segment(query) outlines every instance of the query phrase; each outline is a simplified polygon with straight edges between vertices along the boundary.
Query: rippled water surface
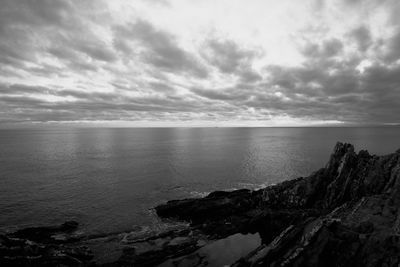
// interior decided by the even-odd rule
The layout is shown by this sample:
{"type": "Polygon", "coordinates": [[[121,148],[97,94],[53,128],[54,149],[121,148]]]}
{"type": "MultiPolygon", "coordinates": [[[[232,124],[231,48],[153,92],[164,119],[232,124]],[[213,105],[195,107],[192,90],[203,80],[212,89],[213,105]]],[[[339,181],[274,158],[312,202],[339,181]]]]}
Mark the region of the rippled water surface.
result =
{"type": "Polygon", "coordinates": [[[128,230],[138,225],[154,224],[154,217],[149,209],[155,205],[171,199],[198,196],[214,190],[241,188],[255,188],[284,180],[307,175],[325,164],[336,141],[351,142],[359,149],[367,149],[372,153],[383,154],[393,152],[400,147],[400,128],[170,128],[138,129],[68,129],[0,130],[0,230],[7,230],[34,225],[53,224],[72,219],[79,221],[86,233],[99,233],[128,230]]]}

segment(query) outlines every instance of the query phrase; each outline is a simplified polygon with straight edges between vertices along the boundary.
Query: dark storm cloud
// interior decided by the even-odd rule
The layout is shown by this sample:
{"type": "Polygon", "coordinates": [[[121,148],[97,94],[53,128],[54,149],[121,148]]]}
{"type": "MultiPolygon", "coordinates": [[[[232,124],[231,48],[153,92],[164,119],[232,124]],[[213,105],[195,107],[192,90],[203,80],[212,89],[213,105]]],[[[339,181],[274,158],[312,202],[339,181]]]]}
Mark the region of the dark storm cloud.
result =
{"type": "Polygon", "coordinates": [[[220,40],[216,39],[214,40],[210,40],[206,45],[208,49],[205,54],[206,59],[214,65],[218,67],[221,72],[230,73],[234,73],[243,66],[248,66],[256,55],[254,51],[245,50],[240,48],[236,43],[230,40],[220,40]]]}
{"type": "Polygon", "coordinates": [[[29,0],[13,1],[7,0],[2,2],[0,12],[0,32],[2,37],[0,41],[0,62],[17,72],[23,70],[30,74],[34,74],[43,76],[58,75],[71,71],[97,71],[98,67],[93,60],[104,62],[112,62],[117,60],[116,53],[86,26],[90,23],[91,18],[82,14],[85,9],[93,7],[102,8],[102,3],[79,2],[63,0],[29,0]],[[65,68],[58,67],[43,63],[41,59],[52,57],[64,64],[65,68]],[[31,64],[39,64],[40,66],[32,67],[31,64]]]}
{"type": "Polygon", "coordinates": [[[388,63],[392,63],[400,59],[400,26],[399,26],[389,40],[385,43],[383,45],[386,51],[383,57],[387,64],[388,63]]]}
{"type": "Polygon", "coordinates": [[[225,102],[225,104],[229,104],[236,108],[246,107],[245,102],[250,98],[256,95],[260,92],[260,84],[246,83],[241,83],[239,82],[234,85],[229,87],[217,88],[194,87],[189,89],[191,92],[202,98],[211,100],[212,101],[225,102]]]}
{"type": "Polygon", "coordinates": [[[276,77],[272,77],[271,84],[274,85],[278,85],[284,92],[291,94],[295,94],[297,93],[311,96],[312,95],[324,95],[333,96],[345,93],[350,93],[358,90],[359,80],[358,73],[353,70],[343,69],[345,70],[335,69],[329,74],[329,70],[325,70],[317,65],[310,65],[299,68],[279,68],[273,73],[277,73],[276,77]]]}
{"type": "Polygon", "coordinates": [[[39,40],[34,39],[38,37],[46,30],[53,29],[61,26],[66,27],[73,25],[75,20],[71,19],[74,13],[73,7],[69,1],[49,1],[51,0],[35,1],[26,0],[18,1],[6,0],[1,2],[0,17],[0,32],[2,37],[0,41],[0,60],[5,63],[19,67],[24,61],[33,62],[37,60],[37,51],[35,45],[39,40]]]}
{"type": "Polygon", "coordinates": [[[84,41],[82,42],[77,44],[76,47],[78,50],[84,53],[94,59],[106,62],[111,62],[117,60],[117,58],[113,51],[110,49],[106,48],[106,45],[98,42],[94,42],[84,41]]]}
{"type": "MultiPolygon", "coordinates": [[[[365,74],[363,77],[363,81],[367,87],[368,87],[372,90],[379,85],[384,85],[380,87],[382,88],[393,87],[397,87],[400,83],[400,66],[392,67],[387,66],[383,65],[374,65],[366,69],[365,74]]],[[[379,91],[378,87],[376,91],[379,91]]]]}
{"type": "Polygon", "coordinates": [[[358,46],[358,49],[363,52],[364,52],[372,45],[372,41],[371,34],[368,28],[364,25],[361,26],[353,30],[349,33],[349,35],[352,41],[354,40],[358,46]]]}
{"type": "Polygon", "coordinates": [[[11,95],[39,93],[41,94],[50,92],[49,91],[49,89],[45,87],[37,86],[31,86],[20,84],[16,84],[10,85],[0,84],[0,93],[3,94],[11,95]]]}
{"type": "Polygon", "coordinates": [[[195,56],[186,51],[179,46],[174,36],[164,31],[157,29],[147,21],[139,20],[135,23],[130,25],[116,26],[114,29],[114,39],[115,48],[120,50],[127,57],[131,57],[135,52],[134,50],[137,46],[139,44],[142,51],[138,52],[140,56],[145,62],[165,71],[170,72],[187,72],[204,79],[208,75],[207,71],[195,57],[195,56]]]}
{"type": "MultiPolygon", "coordinates": [[[[238,83],[231,88],[219,89],[192,89],[193,93],[205,98],[225,103],[240,108],[254,108],[260,115],[264,110],[268,110],[269,114],[283,114],[297,118],[305,118],[317,120],[330,120],[345,121],[351,123],[387,123],[400,121],[400,66],[393,67],[382,64],[374,64],[370,66],[365,66],[364,71],[360,72],[357,67],[364,59],[357,56],[340,59],[334,58],[343,51],[343,43],[336,39],[327,39],[316,45],[313,53],[303,53],[307,56],[305,61],[301,66],[289,67],[274,65],[267,66],[265,70],[268,74],[268,80],[262,80],[251,86],[238,83]]],[[[362,27],[346,35],[351,39],[357,38],[360,51],[367,49],[371,41],[369,36],[362,27]]],[[[397,41],[395,36],[386,43],[394,47],[397,41]]]]}
{"type": "Polygon", "coordinates": [[[0,40],[0,62],[5,65],[9,65],[18,68],[23,67],[24,62],[36,61],[36,51],[34,51],[30,45],[30,39],[26,30],[16,28],[15,30],[9,29],[5,30],[2,34],[2,38],[0,40]]]}
{"type": "Polygon", "coordinates": [[[18,106],[29,107],[37,107],[45,103],[41,99],[32,97],[30,96],[17,96],[1,95],[0,98],[0,102],[2,102],[6,105],[9,106],[13,106],[20,107],[18,106]]]}
{"type": "Polygon", "coordinates": [[[323,45],[323,52],[324,56],[329,57],[331,57],[337,55],[342,50],[343,46],[343,45],[340,40],[336,39],[331,39],[326,41],[325,41],[323,45]]]}
{"type": "Polygon", "coordinates": [[[70,19],[71,14],[74,14],[74,8],[71,1],[55,0],[21,0],[17,1],[11,0],[3,0],[1,3],[2,7],[0,12],[1,16],[0,18],[1,30],[11,23],[16,26],[31,25],[44,26],[49,27],[62,25],[67,27],[75,22],[70,19]]]}
{"type": "MultiPolygon", "coordinates": [[[[179,117],[179,113],[185,112],[192,113],[195,109],[198,114],[204,112],[217,112],[224,111],[225,108],[217,106],[210,108],[211,103],[204,101],[199,102],[197,98],[191,98],[175,96],[155,95],[132,97],[122,95],[117,92],[89,92],[67,89],[57,90],[50,88],[39,86],[31,86],[18,84],[8,85],[1,84],[0,89],[0,113],[5,112],[15,115],[16,121],[52,121],[92,120],[120,120],[124,118],[144,119],[143,113],[161,117],[167,113],[171,113],[169,119],[179,117]],[[50,100],[46,100],[47,97],[61,97],[59,101],[50,100]],[[73,100],[63,97],[73,97],[73,100]]],[[[155,86],[152,82],[149,86],[155,86]]]]}
{"type": "MultiPolygon", "coordinates": [[[[367,118],[372,119],[366,111],[366,107],[371,107],[371,98],[366,98],[366,89],[362,87],[363,81],[368,75],[362,75],[354,69],[356,63],[352,61],[342,62],[328,59],[331,57],[310,55],[309,61],[298,67],[270,66],[265,70],[269,73],[269,80],[260,81],[255,84],[237,83],[234,87],[216,89],[192,88],[192,92],[202,97],[238,108],[252,108],[260,115],[265,109],[271,114],[287,115],[292,117],[319,120],[345,120],[354,123],[363,121],[367,118]]],[[[323,53],[331,56],[341,50],[341,46],[329,40],[323,44],[334,44],[335,49],[323,53]]]]}
{"type": "Polygon", "coordinates": [[[307,118],[317,120],[335,120],[351,122],[355,123],[359,122],[365,118],[365,110],[358,105],[360,103],[358,96],[343,96],[337,97],[317,96],[307,97],[300,95],[293,95],[285,98],[275,95],[258,94],[260,95],[250,98],[245,104],[249,107],[253,108],[257,110],[261,109],[268,110],[274,114],[282,115],[283,114],[294,117],[307,118]],[[349,101],[357,101],[350,104],[349,101]]]}
{"type": "Polygon", "coordinates": [[[165,82],[150,82],[149,81],[148,86],[151,90],[159,91],[158,92],[170,93],[176,91],[176,89],[169,85],[165,82]]]}
{"type": "Polygon", "coordinates": [[[363,97],[366,103],[366,114],[369,120],[382,120],[390,122],[390,120],[395,121],[399,121],[400,107],[400,66],[393,67],[389,67],[382,65],[375,65],[367,69],[362,80],[362,87],[363,97]]]}
{"type": "Polygon", "coordinates": [[[296,117],[308,116],[315,119],[319,118],[348,121],[354,123],[375,123],[396,122],[400,121],[400,66],[393,67],[384,65],[374,65],[365,68],[365,72],[361,73],[354,68],[356,62],[350,61],[338,63],[334,61],[324,60],[318,61],[312,60],[312,64],[305,64],[301,67],[288,67],[272,66],[267,69],[271,74],[271,80],[264,85],[268,91],[278,92],[286,97],[258,95],[246,104],[256,108],[267,107],[281,111],[296,117]]]}
{"type": "Polygon", "coordinates": [[[0,95],[4,96],[4,100],[11,100],[9,101],[18,100],[31,100],[33,99],[35,103],[48,103],[48,101],[42,100],[41,101],[41,97],[46,96],[71,97],[75,98],[82,101],[91,101],[95,102],[101,100],[114,100],[119,96],[111,93],[94,92],[90,92],[79,90],[75,90],[65,89],[61,90],[52,88],[48,88],[43,86],[32,86],[20,84],[14,84],[10,85],[0,84],[0,95]]]}
{"type": "Polygon", "coordinates": [[[48,53],[54,56],[59,59],[64,60],[72,61],[77,60],[79,59],[79,55],[75,50],[71,49],[68,47],[63,47],[60,43],[59,45],[55,43],[51,45],[51,47],[47,49],[47,53],[48,53]]]}
{"type": "Polygon", "coordinates": [[[262,76],[261,75],[250,68],[248,69],[244,69],[237,73],[239,77],[240,77],[242,82],[247,83],[253,83],[262,80],[262,76]]]}
{"type": "Polygon", "coordinates": [[[63,76],[63,68],[47,64],[41,64],[43,65],[29,67],[25,67],[25,70],[30,73],[38,76],[39,77],[46,77],[63,76]]]}
{"type": "Polygon", "coordinates": [[[302,51],[305,56],[311,58],[321,58],[325,59],[338,55],[341,51],[343,47],[343,45],[341,41],[337,39],[333,38],[334,39],[323,40],[322,44],[314,43],[311,42],[306,44],[302,51]]]}
{"type": "Polygon", "coordinates": [[[53,42],[43,51],[55,57],[71,68],[78,71],[82,70],[97,71],[100,65],[92,61],[97,61],[107,63],[111,63],[118,60],[117,54],[113,49],[97,36],[89,30],[85,30],[85,32],[78,31],[58,32],[54,32],[53,37],[53,42]]]}
{"type": "Polygon", "coordinates": [[[253,62],[256,57],[261,55],[262,51],[254,49],[249,49],[241,47],[235,42],[231,40],[223,39],[210,39],[204,44],[204,49],[201,53],[206,60],[213,66],[217,67],[219,71],[225,74],[233,74],[239,77],[245,82],[253,82],[263,79],[258,73],[253,70],[252,65],[253,62]]]}
{"type": "Polygon", "coordinates": [[[233,100],[237,97],[228,90],[225,91],[221,90],[217,90],[197,89],[193,89],[192,92],[202,97],[203,97],[214,100],[233,100]]]}

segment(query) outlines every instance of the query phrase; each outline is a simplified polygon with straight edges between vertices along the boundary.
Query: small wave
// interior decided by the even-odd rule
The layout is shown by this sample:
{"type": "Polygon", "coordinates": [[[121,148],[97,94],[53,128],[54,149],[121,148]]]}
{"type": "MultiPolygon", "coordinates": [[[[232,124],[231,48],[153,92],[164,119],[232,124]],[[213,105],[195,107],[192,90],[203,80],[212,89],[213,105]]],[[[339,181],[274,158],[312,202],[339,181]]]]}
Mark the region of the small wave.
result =
{"type": "MultiPolygon", "coordinates": [[[[241,189],[258,190],[266,188],[266,187],[276,185],[273,183],[268,182],[262,183],[249,183],[241,182],[237,184],[239,186],[235,187],[229,187],[231,188],[222,189],[221,191],[229,192],[241,189]]],[[[197,198],[202,198],[207,196],[212,192],[206,192],[192,191],[191,190],[190,195],[197,198]]]]}
{"type": "Polygon", "coordinates": [[[201,198],[205,197],[211,193],[209,192],[205,192],[191,191],[190,194],[191,195],[195,197],[201,197],[201,198]]]}
{"type": "Polygon", "coordinates": [[[149,226],[135,226],[133,231],[125,233],[122,234],[122,238],[121,243],[127,244],[130,243],[135,242],[133,241],[145,238],[154,232],[149,226]]]}
{"type": "Polygon", "coordinates": [[[239,183],[239,186],[242,188],[244,188],[252,190],[257,190],[266,188],[266,187],[275,185],[275,184],[267,182],[263,183],[260,184],[258,183],[239,183]]]}

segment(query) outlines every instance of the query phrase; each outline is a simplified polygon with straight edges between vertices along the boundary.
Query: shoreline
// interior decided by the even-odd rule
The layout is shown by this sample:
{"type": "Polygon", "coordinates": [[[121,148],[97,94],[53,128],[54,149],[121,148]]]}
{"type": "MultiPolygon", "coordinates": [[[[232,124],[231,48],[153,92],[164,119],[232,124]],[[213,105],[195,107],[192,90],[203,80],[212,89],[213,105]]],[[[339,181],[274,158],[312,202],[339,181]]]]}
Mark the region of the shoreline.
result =
{"type": "MultiPolygon", "coordinates": [[[[256,190],[241,189],[229,192],[223,191],[215,191],[202,198],[195,198],[169,201],[156,207],[155,211],[160,218],[185,222],[179,227],[158,233],[149,233],[139,237],[125,235],[121,255],[116,261],[97,265],[93,260],[95,255],[89,249],[87,242],[94,239],[77,239],[74,233],[78,226],[75,221],[56,227],[27,228],[14,233],[0,236],[2,248],[0,258],[0,263],[16,266],[23,263],[27,266],[50,266],[56,262],[71,266],[156,266],[165,262],[180,258],[181,262],[175,262],[176,266],[185,266],[185,259],[200,249],[237,234],[246,235],[258,233],[262,242],[257,247],[229,263],[235,266],[378,266],[385,264],[391,267],[400,262],[400,242],[398,236],[400,231],[400,150],[392,154],[381,156],[370,155],[367,151],[354,152],[354,147],[349,144],[337,143],[326,166],[306,177],[297,178],[256,190]]],[[[116,242],[122,242],[113,235],[100,238],[110,238],[116,242]]],[[[98,244],[106,244],[106,240],[98,240],[98,244]]]]}

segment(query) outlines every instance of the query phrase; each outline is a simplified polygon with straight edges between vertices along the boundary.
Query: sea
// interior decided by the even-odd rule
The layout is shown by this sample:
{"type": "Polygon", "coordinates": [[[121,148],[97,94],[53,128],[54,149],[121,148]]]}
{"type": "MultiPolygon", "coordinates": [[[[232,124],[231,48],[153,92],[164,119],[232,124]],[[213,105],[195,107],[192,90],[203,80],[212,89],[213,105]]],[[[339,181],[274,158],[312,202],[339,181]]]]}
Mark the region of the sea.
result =
{"type": "Polygon", "coordinates": [[[307,128],[72,128],[0,129],[0,231],[9,232],[25,227],[60,224],[68,220],[79,221],[81,232],[92,235],[129,231],[138,227],[154,226],[160,223],[152,208],[171,199],[202,197],[215,190],[231,190],[243,188],[256,189],[309,174],[325,165],[337,141],[353,143],[357,151],[363,148],[376,155],[388,154],[400,148],[400,127],[395,127],[311,127],[307,128]]]}

